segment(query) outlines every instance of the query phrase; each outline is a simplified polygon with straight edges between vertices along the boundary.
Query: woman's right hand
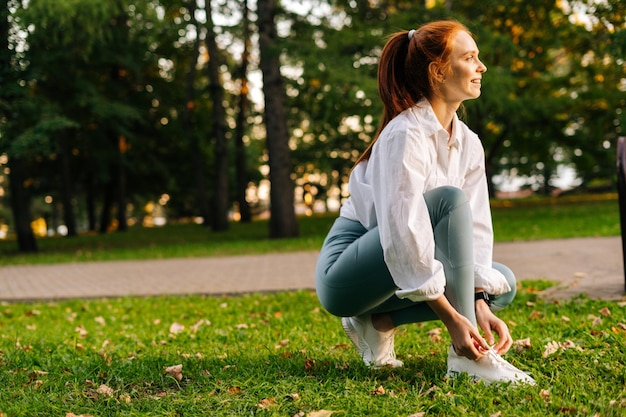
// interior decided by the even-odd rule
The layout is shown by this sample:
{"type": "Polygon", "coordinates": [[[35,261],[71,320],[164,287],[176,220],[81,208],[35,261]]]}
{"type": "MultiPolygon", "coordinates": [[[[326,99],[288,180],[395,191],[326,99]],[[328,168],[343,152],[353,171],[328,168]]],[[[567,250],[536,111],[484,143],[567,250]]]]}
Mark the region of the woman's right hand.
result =
{"type": "Polygon", "coordinates": [[[479,359],[483,356],[483,352],[491,348],[480,334],[477,328],[468,319],[457,312],[444,295],[438,298],[427,302],[439,317],[447,328],[452,340],[452,344],[455,351],[458,355],[466,357],[471,360],[475,360],[479,359]]]}
{"type": "Polygon", "coordinates": [[[477,328],[465,317],[457,313],[457,317],[447,323],[444,322],[452,339],[452,345],[456,353],[469,359],[474,360],[480,359],[483,355],[484,351],[491,348],[480,334],[477,328]]]}

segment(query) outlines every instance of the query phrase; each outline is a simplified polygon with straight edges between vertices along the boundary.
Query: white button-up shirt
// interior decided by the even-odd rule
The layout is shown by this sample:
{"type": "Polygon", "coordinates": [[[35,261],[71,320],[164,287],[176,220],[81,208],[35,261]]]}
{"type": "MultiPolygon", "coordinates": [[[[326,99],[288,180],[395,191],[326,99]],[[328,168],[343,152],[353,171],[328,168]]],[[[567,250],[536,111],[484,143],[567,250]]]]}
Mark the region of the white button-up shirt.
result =
{"type": "Polygon", "coordinates": [[[455,116],[451,137],[441,125],[428,101],[423,101],[395,117],[383,130],[373,148],[369,159],[361,162],[354,168],[349,180],[350,196],[341,209],[340,215],[359,222],[368,230],[378,225],[385,262],[398,289],[397,296],[417,302],[436,299],[444,293],[446,283],[442,264],[434,258],[435,246],[432,225],[423,194],[437,187],[448,185],[462,189],[468,198],[473,218],[475,287],[484,289],[491,294],[501,294],[511,290],[504,276],[492,267],[493,233],[485,170],[484,149],[477,135],[455,116]]]}

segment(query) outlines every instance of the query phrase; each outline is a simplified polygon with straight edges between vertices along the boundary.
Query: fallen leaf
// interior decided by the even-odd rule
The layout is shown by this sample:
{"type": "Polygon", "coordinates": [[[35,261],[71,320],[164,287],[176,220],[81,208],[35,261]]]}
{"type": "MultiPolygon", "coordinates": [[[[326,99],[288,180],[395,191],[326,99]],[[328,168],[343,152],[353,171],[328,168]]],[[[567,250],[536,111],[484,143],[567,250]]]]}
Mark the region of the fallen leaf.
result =
{"type": "Polygon", "coordinates": [[[106,324],[106,322],[104,318],[100,316],[99,316],[94,319],[99,325],[105,326],[106,324]]]}
{"type": "Polygon", "coordinates": [[[386,392],[383,386],[382,385],[380,386],[374,390],[369,393],[372,395],[384,395],[386,392]]]}
{"type": "Polygon", "coordinates": [[[611,315],[611,314],[610,310],[606,307],[605,307],[600,310],[599,311],[600,314],[605,317],[610,317],[611,315]]]}
{"type": "Polygon", "coordinates": [[[174,334],[178,334],[185,330],[185,326],[179,323],[175,322],[173,323],[172,323],[169,329],[169,333],[174,334]]]}
{"type": "Polygon", "coordinates": [[[276,344],[275,349],[279,349],[286,346],[290,343],[290,340],[288,339],[284,339],[280,341],[279,341],[277,345],[276,344]]]}
{"type": "Polygon", "coordinates": [[[241,392],[241,388],[236,386],[234,387],[229,387],[227,390],[228,393],[234,395],[239,395],[241,392]]]}
{"type": "Polygon", "coordinates": [[[587,319],[592,321],[592,326],[594,326],[594,327],[602,324],[602,318],[591,314],[590,313],[587,317],[587,319]]]}
{"type": "Polygon", "coordinates": [[[544,351],[542,355],[543,358],[546,358],[559,350],[559,344],[555,341],[551,341],[545,346],[544,351]]]}
{"type": "Polygon", "coordinates": [[[548,389],[541,389],[539,394],[541,398],[545,400],[549,400],[550,396],[550,390],[548,389]]]}
{"type": "Polygon", "coordinates": [[[427,333],[431,342],[439,342],[443,340],[441,336],[441,332],[442,332],[441,328],[434,328],[436,329],[429,330],[427,333]]]}
{"type": "Polygon", "coordinates": [[[202,325],[210,326],[211,324],[210,320],[202,319],[192,326],[191,327],[192,332],[196,333],[202,325]]]}
{"type": "Polygon", "coordinates": [[[183,365],[181,364],[177,364],[179,365],[170,366],[165,368],[165,373],[171,376],[180,382],[183,378],[182,371],[183,365]]]}
{"type": "Polygon", "coordinates": [[[530,313],[529,318],[531,320],[540,319],[542,315],[541,311],[535,310],[530,313]]]}
{"type": "Polygon", "coordinates": [[[426,415],[425,412],[417,412],[419,413],[412,414],[407,417],[424,417],[426,415]]]}
{"type": "Polygon", "coordinates": [[[307,358],[304,364],[305,370],[310,371],[315,367],[315,361],[311,359],[307,358]]]}
{"type": "Polygon", "coordinates": [[[121,394],[119,398],[122,403],[130,404],[131,402],[131,398],[129,394],[125,393],[123,394],[121,394]]]}
{"type": "Polygon", "coordinates": [[[275,398],[266,398],[262,400],[261,401],[257,407],[263,409],[264,409],[277,405],[275,398]]]}
{"type": "Polygon", "coordinates": [[[312,411],[306,415],[308,416],[306,417],[330,417],[334,412],[335,411],[323,410],[318,410],[316,411],[312,411]]]}
{"type": "Polygon", "coordinates": [[[114,392],[114,390],[106,385],[105,384],[101,384],[97,390],[97,393],[103,396],[108,397],[112,397],[114,392]]]}
{"type": "Polygon", "coordinates": [[[570,322],[571,320],[570,318],[566,316],[562,316],[561,319],[562,321],[566,322],[570,322]]]}
{"type": "Polygon", "coordinates": [[[81,325],[75,328],[75,332],[79,333],[79,337],[83,338],[87,338],[86,337],[88,333],[87,330],[81,325]]]}

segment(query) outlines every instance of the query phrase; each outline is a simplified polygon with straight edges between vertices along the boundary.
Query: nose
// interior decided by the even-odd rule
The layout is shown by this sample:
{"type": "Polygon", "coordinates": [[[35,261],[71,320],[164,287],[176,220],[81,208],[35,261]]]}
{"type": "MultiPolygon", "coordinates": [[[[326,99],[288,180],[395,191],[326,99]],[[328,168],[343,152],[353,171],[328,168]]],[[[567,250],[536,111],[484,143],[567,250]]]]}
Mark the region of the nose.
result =
{"type": "Polygon", "coordinates": [[[483,62],[479,60],[479,65],[480,63],[478,70],[479,72],[483,73],[487,71],[487,67],[486,66],[483,62]]]}

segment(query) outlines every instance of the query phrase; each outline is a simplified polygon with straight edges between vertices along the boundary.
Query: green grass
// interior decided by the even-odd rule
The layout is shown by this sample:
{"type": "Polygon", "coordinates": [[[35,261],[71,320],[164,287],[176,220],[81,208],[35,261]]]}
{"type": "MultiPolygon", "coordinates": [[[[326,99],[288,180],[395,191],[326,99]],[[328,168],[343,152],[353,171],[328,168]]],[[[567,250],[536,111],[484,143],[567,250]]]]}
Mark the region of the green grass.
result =
{"type": "MultiPolygon", "coordinates": [[[[123,233],[113,232],[106,235],[88,234],[69,239],[61,237],[38,239],[39,254],[18,254],[15,240],[0,241],[0,265],[119,260],[124,259],[142,259],[213,256],[223,256],[309,250],[318,250],[337,215],[333,213],[299,218],[300,238],[268,240],[268,221],[256,221],[250,224],[232,223],[229,231],[222,233],[213,233],[210,229],[193,224],[174,224],[159,228],[134,227],[123,233]]],[[[503,241],[596,236],[615,236],[620,234],[618,203],[615,195],[605,195],[598,197],[571,198],[498,201],[493,202],[493,220],[496,241],[503,241]]]]}
{"type": "MultiPolygon", "coordinates": [[[[295,416],[299,417],[344,416],[624,416],[626,407],[626,304],[580,297],[566,302],[547,302],[537,295],[552,283],[541,281],[522,281],[515,302],[499,314],[508,324],[515,339],[530,339],[530,347],[513,348],[506,356],[511,363],[531,373],[538,383],[536,387],[483,386],[467,379],[445,380],[448,333],[431,338],[427,331],[443,327],[439,321],[401,327],[396,337],[396,352],[405,365],[402,369],[369,370],[364,366],[342,331],[339,320],[324,311],[311,290],[237,296],[126,298],[27,303],[3,303],[0,307],[0,416],[295,416]],[[180,380],[164,370],[173,365],[183,365],[180,380]],[[555,344],[562,347],[547,356],[547,346],[555,344]]],[[[40,240],[40,254],[17,255],[14,241],[0,241],[0,264],[7,264],[229,255],[318,249],[335,216],[328,215],[300,219],[301,238],[268,241],[266,221],[247,225],[233,224],[227,233],[217,234],[196,225],[175,225],[152,229],[135,228],[127,232],[40,240]]],[[[494,203],[494,226],[498,241],[586,236],[611,236],[620,234],[617,201],[611,196],[603,200],[532,200],[494,203]]]]}
{"type": "Polygon", "coordinates": [[[396,337],[396,349],[405,366],[400,369],[369,370],[364,366],[342,332],[339,320],[320,308],[314,293],[307,291],[223,297],[170,297],[4,304],[0,316],[0,410],[3,416],[64,416],[69,414],[104,416],[314,416],[323,409],[335,416],[441,416],[619,416],[626,415],[626,313],[624,305],[581,298],[565,303],[547,303],[537,297],[537,290],[548,286],[547,282],[524,282],[515,303],[501,313],[517,339],[530,338],[530,347],[511,350],[506,356],[512,363],[531,373],[538,383],[535,387],[483,386],[463,376],[456,380],[445,380],[445,357],[449,341],[446,331],[440,339],[428,337],[428,331],[442,326],[440,322],[403,326],[396,337]],[[543,358],[547,345],[554,342],[569,346],[543,358]],[[166,367],[182,364],[181,381],[165,372],[166,367]],[[172,332],[175,322],[185,327],[181,332],[172,332]]]}

